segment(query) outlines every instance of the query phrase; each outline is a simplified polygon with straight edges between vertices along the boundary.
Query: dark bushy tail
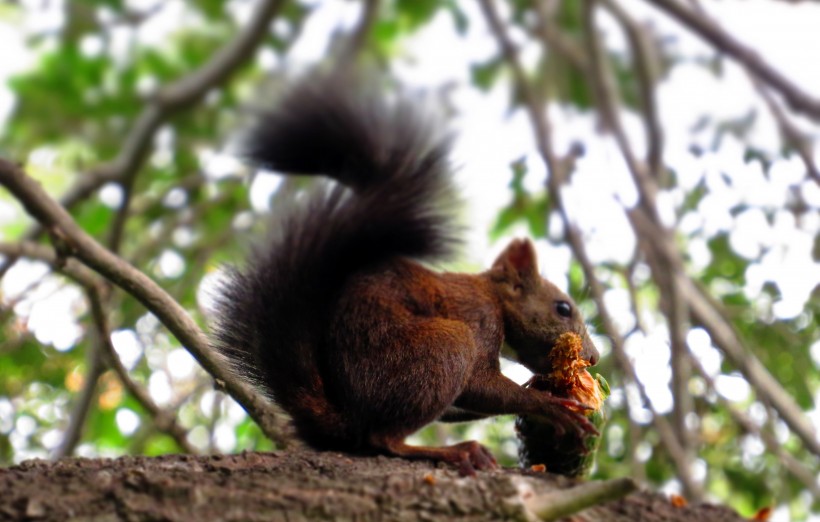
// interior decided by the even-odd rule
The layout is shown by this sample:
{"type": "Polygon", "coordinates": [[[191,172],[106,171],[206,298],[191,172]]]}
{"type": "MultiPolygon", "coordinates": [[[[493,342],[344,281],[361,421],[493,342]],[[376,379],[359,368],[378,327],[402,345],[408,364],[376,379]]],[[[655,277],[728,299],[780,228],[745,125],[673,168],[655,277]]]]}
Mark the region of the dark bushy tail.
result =
{"type": "Polygon", "coordinates": [[[446,255],[455,244],[449,213],[454,199],[447,159],[449,141],[405,99],[388,100],[374,88],[352,79],[314,75],[299,83],[281,99],[274,110],[263,115],[246,139],[245,157],[260,167],[293,174],[324,174],[345,186],[321,185],[276,218],[274,240],[253,255],[244,269],[233,271],[221,289],[215,335],[218,349],[229,357],[239,372],[251,377],[291,414],[301,435],[314,446],[330,447],[326,432],[340,430],[344,423],[325,394],[322,350],[333,303],[350,274],[399,256],[431,261],[446,255]]]}

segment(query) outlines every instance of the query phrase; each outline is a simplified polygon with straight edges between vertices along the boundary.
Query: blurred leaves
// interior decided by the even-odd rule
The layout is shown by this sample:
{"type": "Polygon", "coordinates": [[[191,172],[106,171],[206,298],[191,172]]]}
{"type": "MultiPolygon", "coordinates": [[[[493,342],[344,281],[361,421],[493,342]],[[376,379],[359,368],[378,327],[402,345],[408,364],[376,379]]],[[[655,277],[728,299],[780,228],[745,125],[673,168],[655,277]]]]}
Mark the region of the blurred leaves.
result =
{"type": "MultiPolygon", "coordinates": [[[[137,117],[156,90],[200,68],[222,48],[240,26],[233,11],[247,3],[206,0],[184,4],[170,15],[164,2],[139,10],[120,0],[66,2],[64,25],[28,35],[35,62],[8,82],[16,104],[2,132],[3,153],[30,163],[48,192],[60,194],[117,156],[137,117]],[[150,38],[144,26],[176,16],[161,38],[150,38]]],[[[243,258],[253,233],[270,229],[268,214],[251,207],[250,175],[244,167],[225,161],[225,146],[253,109],[266,99],[266,81],[299,64],[290,54],[322,8],[319,3],[287,2],[265,38],[264,51],[229,81],[210,91],[197,105],[169,116],[152,140],[150,154],[138,174],[120,253],[159,282],[204,326],[207,281],[222,264],[243,258]]],[[[692,143],[686,157],[669,166],[670,215],[687,270],[721,305],[732,328],[803,409],[816,411],[820,372],[809,348],[820,340],[820,301],[817,288],[803,309],[791,318],[778,317],[773,308],[783,298],[782,288],[768,280],[756,291],[751,276],[768,252],[762,248],[756,258],[739,253],[731,240],[738,213],[759,207],[770,222],[780,209],[810,224],[817,209],[802,199],[794,182],[785,210],[747,201],[733,201],[726,228],[682,227],[689,217],[700,218],[711,195],[739,188],[709,162],[729,144],[741,146],[740,165],[759,164],[768,182],[780,157],[755,143],[755,132],[766,116],[755,108],[723,114],[705,114],[686,132],[692,143]],[[707,172],[692,184],[690,160],[707,172]],[[692,246],[703,244],[707,261],[692,246]]],[[[0,464],[48,454],[59,441],[86,369],[93,328],[85,303],[74,303],[70,311],[84,336],[64,352],[36,340],[31,316],[51,317],[58,309],[52,300],[69,281],[50,275],[40,284],[48,290],[0,297],[0,464]]],[[[117,348],[133,356],[132,378],[150,390],[162,407],[171,407],[202,451],[273,448],[257,427],[227,398],[219,397],[201,371],[184,372],[173,354],[179,344],[134,300],[113,290],[109,301],[111,329],[133,333],[134,346],[117,348]]],[[[691,380],[696,458],[703,462],[705,490],[749,515],[770,504],[790,505],[796,521],[809,509],[796,500],[805,487],[735,422],[699,376],[691,380]]],[[[608,426],[595,472],[600,479],[639,473],[654,487],[670,486],[678,474],[650,420],[649,410],[609,355],[599,366],[612,386],[608,426]]],[[[526,61],[524,73],[540,98],[567,114],[597,119],[595,93],[587,68],[552,46],[544,50],[538,10],[530,0],[497,1],[526,61]]],[[[459,38],[490,38],[475,6],[462,0],[387,0],[381,2],[365,48],[388,71],[394,61],[431,60],[439,57],[409,57],[412,41],[442,18],[459,38]]],[[[115,386],[109,371],[100,382],[78,453],[94,456],[137,452],[153,455],[181,450],[134,398],[115,386]],[[126,435],[116,419],[120,408],[136,412],[140,421],[135,433],[126,435]]],[[[507,160],[509,196],[489,228],[490,239],[499,241],[523,227],[536,240],[558,248],[566,241],[552,236],[558,217],[543,179],[533,179],[535,155],[518,152],[507,160]]],[[[637,351],[663,373],[666,327],[659,309],[665,296],[648,275],[647,260],[638,255],[627,262],[608,260],[595,265],[595,274],[611,297],[634,293],[635,327],[623,333],[629,343],[654,343],[651,351],[637,351]]],[[[510,70],[500,51],[476,53],[471,62],[449,61],[460,86],[488,99],[500,91],[510,100],[509,114],[519,110],[525,100],[511,85],[510,70]]],[[[414,436],[415,441],[432,445],[478,437],[507,465],[515,464],[514,436],[509,418],[458,425],[431,425],[414,436]]],[[[104,243],[124,194],[117,184],[109,182],[70,210],[82,228],[104,243]]],[[[624,114],[634,118],[643,105],[633,57],[620,47],[605,52],[624,114]]],[[[681,64],[706,70],[714,79],[723,77],[728,61],[711,55],[690,59],[653,25],[646,26],[667,78],[681,64]]],[[[576,52],[585,48],[583,2],[563,0],[550,3],[549,31],[576,52]]],[[[794,457],[816,471],[816,461],[752,393],[734,405],[752,416],[761,429],[773,432],[794,457]]],[[[568,264],[568,287],[593,327],[600,327],[600,312],[590,298],[582,267],[574,260],[568,264]]],[[[3,242],[22,237],[31,223],[19,208],[10,205],[0,224],[3,242]]],[[[24,7],[2,5],[0,17],[19,23],[24,7]]],[[[720,377],[740,378],[724,357],[715,356],[720,377]]],[[[604,237],[588,226],[582,239],[619,242],[629,239],[604,237]]],[[[298,198],[299,187],[268,200],[298,198]]],[[[615,161],[608,159],[599,175],[608,177],[615,161]]],[[[330,46],[341,43],[346,35],[335,30],[330,46]]],[[[3,284],[21,277],[9,270],[3,284]]],[[[698,356],[717,351],[707,343],[698,356]]],[[[814,263],[820,239],[814,237],[814,263]]]]}

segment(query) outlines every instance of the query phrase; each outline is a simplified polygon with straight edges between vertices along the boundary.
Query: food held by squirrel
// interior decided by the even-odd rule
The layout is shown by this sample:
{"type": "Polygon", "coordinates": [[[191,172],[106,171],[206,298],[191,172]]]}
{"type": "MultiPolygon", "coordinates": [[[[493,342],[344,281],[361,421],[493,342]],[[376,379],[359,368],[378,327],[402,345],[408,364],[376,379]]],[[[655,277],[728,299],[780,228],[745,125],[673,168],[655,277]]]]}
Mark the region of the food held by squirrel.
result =
{"type": "Polygon", "coordinates": [[[440,448],[407,445],[403,439],[430,422],[471,420],[499,414],[536,414],[552,418],[556,425],[581,437],[596,431],[577,401],[519,385],[500,373],[501,347],[537,375],[550,372],[550,351],[561,334],[574,331],[582,337],[582,357],[594,365],[599,355],[571,298],[539,275],[535,250],[530,240],[513,240],[486,271],[476,274],[438,272],[428,266],[451,255],[458,241],[451,213],[455,193],[448,156],[451,138],[408,97],[382,95],[374,85],[354,76],[312,73],[285,93],[273,109],[261,115],[243,141],[243,156],[253,165],[287,174],[322,175],[336,181],[317,184],[309,194],[275,215],[270,240],[251,255],[244,267],[230,270],[217,295],[215,343],[239,375],[250,379],[291,415],[298,434],[312,448],[452,462],[464,475],[497,466],[492,453],[474,440],[440,448]]]}
{"type": "MultiPolygon", "coordinates": [[[[555,425],[551,418],[540,415],[522,414],[515,421],[516,431],[519,441],[519,460],[523,467],[542,467],[548,472],[574,477],[584,477],[590,474],[601,438],[600,433],[579,438],[555,425]]],[[[609,395],[609,385],[601,375],[593,375],[586,369],[591,363],[582,358],[583,342],[580,336],[573,332],[565,332],[557,340],[550,352],[551,372],[544,374],[535,374],[524,386],[549,392],[559,397],[574,398],[588,407],[583,412],[600,432],[606,422],[604,401],[609,395]]]]}

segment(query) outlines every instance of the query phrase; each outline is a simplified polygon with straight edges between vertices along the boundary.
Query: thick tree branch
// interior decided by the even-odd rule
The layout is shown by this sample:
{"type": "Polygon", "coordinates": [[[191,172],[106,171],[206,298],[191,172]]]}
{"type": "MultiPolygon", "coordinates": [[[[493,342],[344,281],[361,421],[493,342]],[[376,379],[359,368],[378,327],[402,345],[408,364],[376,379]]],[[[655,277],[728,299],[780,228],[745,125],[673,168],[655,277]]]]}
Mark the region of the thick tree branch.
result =
{"type": "Polygon", "coordinates": [[[80,228],[60,205],[46,194],[37,182],[26,176],[20,167],[0,158],[0,182],[23,204],[27,211],[55,236],[61,238],[72,255],[133,296],[145,306],[168,328],[208,373],[214,377],[219,387],[223,388],[242,405],[265,433],[279,445],[287,445],[287,438],[277,424],[271,405],[247,385],[228,370],[223,361],[211,348],[204,334],[181,306],[150,278],[102,246],[80,228]]]}

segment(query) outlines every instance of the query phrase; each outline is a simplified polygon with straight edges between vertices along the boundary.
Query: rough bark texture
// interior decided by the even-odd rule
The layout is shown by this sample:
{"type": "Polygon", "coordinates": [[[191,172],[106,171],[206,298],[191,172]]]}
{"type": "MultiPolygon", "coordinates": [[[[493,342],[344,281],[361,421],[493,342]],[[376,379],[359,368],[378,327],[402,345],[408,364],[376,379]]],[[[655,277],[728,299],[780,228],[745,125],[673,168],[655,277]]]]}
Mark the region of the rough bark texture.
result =
{"type": "MultiPolygon", "coordinates": [[[[534,520],[526,501],[533,496],[574,486],[573,480],[548,474],[509,469],[481,473],[475,478],[460,478],[453,470],[424,462],[411,462],[381,457],[370,458],[304,451],[205,456],[126,457],[115,459],[62,459],[56,462],[33,460],[0,471],[0,520],[73,521],[229,521],[376,520],[534,520]]],[[[593,507],[564,520],[573,522],[614,521],[738,521],[743,519],[727,508],[706,505],[674,507],[663,495],[639,491],[619,501],[593,507]]]]}

